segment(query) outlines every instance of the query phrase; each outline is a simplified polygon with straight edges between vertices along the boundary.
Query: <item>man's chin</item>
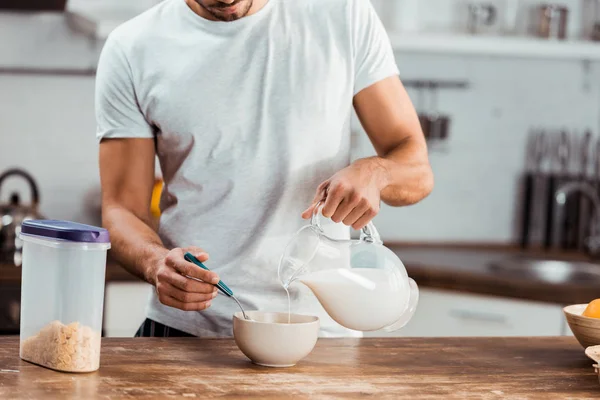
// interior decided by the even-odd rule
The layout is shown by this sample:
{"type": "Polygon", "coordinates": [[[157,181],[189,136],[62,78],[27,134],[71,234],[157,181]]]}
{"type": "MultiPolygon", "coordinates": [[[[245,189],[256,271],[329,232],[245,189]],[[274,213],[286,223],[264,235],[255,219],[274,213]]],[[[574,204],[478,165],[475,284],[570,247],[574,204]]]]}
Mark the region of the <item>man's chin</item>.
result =
{"type": "Polygon", "coordinates": [[[227,22],[229,22],[237,20],[243,17],[243,15],[241,15],[234,13],[233,14],[229,13],[214,12],[213,15],[216,18],[220,21],[227,22]]]}
{"type": "Polygon", "coordinates": [[[217,19],[221,21],[229,22],[237,20],[245,17],[248,13],[252,5],[252,1],[249,1],[246,5],[245,2],[241,2],[230,7],[227,7],[223,9],[215,8],[211,8],[207,10],[217,19]]]}

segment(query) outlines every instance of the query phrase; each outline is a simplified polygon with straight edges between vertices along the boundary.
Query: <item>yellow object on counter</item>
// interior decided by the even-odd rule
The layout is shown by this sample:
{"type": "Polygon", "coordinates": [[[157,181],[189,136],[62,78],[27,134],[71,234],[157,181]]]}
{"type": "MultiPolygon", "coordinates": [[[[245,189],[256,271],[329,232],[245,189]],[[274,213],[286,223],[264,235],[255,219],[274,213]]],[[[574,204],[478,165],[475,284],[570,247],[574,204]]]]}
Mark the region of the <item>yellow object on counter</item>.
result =
{"type": "Polygon", "coordinates": [[[164,184],[162,180],[156,180],[153,190],[152,194],[150,211],[154,217],[159,218],[161,214],[160,205],[160,199],[162,192],[164,184]]]}
{"type": "Polygon", "coordinates": [[[592,318],[600,318],[600,299],[596,299],[589,303],[588,305],[582,314],[584,316],[592,318]]]}

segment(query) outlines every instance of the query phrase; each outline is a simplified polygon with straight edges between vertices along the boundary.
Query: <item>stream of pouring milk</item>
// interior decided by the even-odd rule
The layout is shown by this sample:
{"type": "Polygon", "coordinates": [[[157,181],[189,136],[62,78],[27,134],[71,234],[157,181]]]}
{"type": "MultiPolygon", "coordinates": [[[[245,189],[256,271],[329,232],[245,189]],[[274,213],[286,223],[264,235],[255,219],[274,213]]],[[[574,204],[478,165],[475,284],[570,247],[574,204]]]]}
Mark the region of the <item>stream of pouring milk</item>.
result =
{"type": "Polygon", "coordinates": [[[404,311],[404,305],[408,303],[409,291],[402,287],[397,280],[391,276],[392,272],[386,270],[370,268],[355,268],[351,269],[333,269],[320,271],[303,276],[298,280],[311,289],[327,313],[339,324],[349,329],[360,331],[372,331],[381,329],[392,324],[400,319],[404,311]]]}
{"type": "Polygon", "coordinates": [[[288,302],[288,324],[292,323],[291,322],[291,300],[289,291],[288,287],[284,286],[285,291],[286,291],[288,302]]]}

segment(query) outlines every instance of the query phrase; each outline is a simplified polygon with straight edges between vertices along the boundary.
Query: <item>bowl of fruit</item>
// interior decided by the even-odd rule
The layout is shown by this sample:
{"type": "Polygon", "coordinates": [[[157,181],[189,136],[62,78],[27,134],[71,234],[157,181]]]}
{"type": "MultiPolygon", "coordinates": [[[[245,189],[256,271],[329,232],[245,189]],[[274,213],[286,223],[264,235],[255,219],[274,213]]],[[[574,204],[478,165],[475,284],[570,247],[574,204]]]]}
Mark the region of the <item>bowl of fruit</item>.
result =
{"type": "Polygon", "coordinates": [[[563,310],[569,326],[575,337],[584,348],[592,346],[600,345],[600,299],[596,299],[588,304],[579,304],[567,306],[563,310]]]}

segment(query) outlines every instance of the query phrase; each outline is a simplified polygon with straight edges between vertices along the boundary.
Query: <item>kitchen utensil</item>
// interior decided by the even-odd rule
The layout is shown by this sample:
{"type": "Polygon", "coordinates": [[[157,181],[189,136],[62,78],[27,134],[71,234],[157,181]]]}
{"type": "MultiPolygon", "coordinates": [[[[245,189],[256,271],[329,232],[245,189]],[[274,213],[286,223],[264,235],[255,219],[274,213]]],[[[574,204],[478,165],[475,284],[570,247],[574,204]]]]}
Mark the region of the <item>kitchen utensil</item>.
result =
{"type": "Polygon", "coordinates": [[[537,227],[541,219],[537,212],[538,206],[535,200],[539,197],[536,190],[540,183],[540,176],[542,172],[542,163],[546,157],[548,148],[546,138],[546,133],[542,130],[532,130],[529,135],[529,142],[527,152],[526,172],[524,180],[524,197],[523,208],[521,245],[524,249],[529,245],[531,238],[532,228],[537,227]]]}
{"type": "MultiPolygon", "coordinates": [[[[524,195],[522,219],[521,240],[521,248],[527,248],[529,241],[529,233],[531,221],[532,200],[533,196],[534,172],[529,167],[524,179],[524,195]]],[[[534,134],[530,133],[528,151],[528,160],[530,160],[531,152],[533,151],[537,138],[534,134]]]]}
{"type": "Polygon", "coordinates": [[[547,200],[546,203],[546,227],[544,239],[544,247],[547,251],[549,249],[553,246],[554,240],[554,227],[556,224],[554,212],[554,205],[555,201],[554,194],[557,188],[557,178],[555,174],[550,174],[548,178],[547,200]]]}
{"type": "MultiPolygon", "coordinates": [[[[589,236],[590,222],[592,215],[590,215],[591,209],[591,205],[588,198],[579,194],[576,213],[577,223],[577,232],[575,244],[575,247],[580,250],[585,250],[585,239],[589,236]]],[[[579,172],[579,182],[587,182],[591,161],[590,153],[592,150],[592,132],[587,129],[581,142],[581,148],[579,172]]]]}
{"type": "MultiPolygon", "coordinates": [[[[245,319],[249,319],[241,304],[229,287],[220,280],[216,286],[220,291],[228,297],[233,299],[236,302],[245,318],[245,319]]],[[[201,268],[205,270],[210,271],[206,266],[190,253],[189,252],[184,255],[185,260],[192,263],[201,268]]]]}
{"type": "Polygon", "coordinates": [[[320,324],[318,317],[302,315],[291,314],[288,322],[288,313],[274,313],[254,311],[248,311],[251,320],[246,319],[241,312],[235,314],[233,320],[233,330],[235,342],[241,351],[255,364],[268,367],[289,367],[293,366],[311,353],[318,339],[320,324]]]}
{"type": "Polygon", "coordinates": [[[594,23],[591,34],[591,39],[594,41],[600,41],[600,22],[595,22],[597,23],[594,23]]]}
{"type": "Polygon", "coordinates": [[[429,140],[430,136],[430,121],[426,111],[425,112],[424,99],[424,87],[420,85],[416,87],[418,91],[417,94],[417,99],[416,104],[417,106],[418,116],[422,131],[426,140],[429,140]]]}
{"type": "MultiPolygon", "coordinates": [[[[598,138],[595,145],[593,150],[594,152],[594,158],[593,162],[591,184],[595,189],[596,193],[600,194],[600,138],[598,138]]],[[[591,234],[591,223],[588,222],[589,228],[587,234],[588,238],[591,234]]]]}
{"type": "Polygon", "coordinates": [[[537,36],[550,39],[566,39],[568,17],[569,11],[567,7],[556,4],[543,4],[535,8],[533,22],[536,29],[537,36]]]}
{"type": "Polygon", "coordinates": [[[575,337],[584,348],[592,346],[600,345],[600,319],[582,316],[583,311],[585,310],[588,304],[578,304],[565,307],[563,310],[569,326],[575,337]]]}
{"type": "MultiPolygon", "coordinates": [[[[561,247],[564,249],[583,249],[585,236],[584,233],[588,221],[582,221],[582,209],[588,200],[578,192],[567,199],[567,203],[564,209],[566,213],[563,217],[563,227],[561,237],[561,247]]],[[[563,184],[569,181],[585,181],[587,176],[587,171],[589,167],[589,157],[592,135],[590,131],[586,131],[583,138],[579,144],[578,160],[577,171],[575,174],[563,173],[564,179],[563,184]]],[[[569,141],[573,140],[573,146],[576,146],[576,136],[571,134],[569,141]]],[[[567,163],[567,170],[572,163],[567,155],[566,165],[567,163]]]]}
{"type": "Polygon", "coordinates": [[[472,3],[467,5],[469,15],[467,28],[469,33],[474,34],[481,33],[482,28],[488,27],[496,23],[498,16],[498,12],[496,7],[494,4],[486,3],[472,3]]]}
{"type": "Polygon", "coordinates": [[[110,247],[108,230],[71,222],[47,220],[29,220],[22,223],[20,237],[23,241],[22,289],[21,300],[20,355],[22,359],[52,369],[68,372],[90,372],[99,369],[101,335],[107,251],[110,247]]]}
{"type": "Polygon", "coordinates": [[[563,176],[567,176],[569,171],[570,160],[571,154],[571,139],[568,132],[565,130],[560,131],[560,140],[558,145],[557,154],[559,162],[560,167],[560,171],[563,176]]]}
{"type": "Polygon", "coordinates": [[[563,215],[556,212],[555,201],[555,193],[559,186],[564,181],[568,171],[570,152],[570,143],[568,133],[564,130],[560,132],[556,145],[553,149],[551,160],[551,170],[548,176],[546,196],[546,226],[544,238],[544,248],[549,249],[560,242],[560,237],[562,225],[561,223],[563,215]],[[558,169],[554,166],[558,163],[558,169]]]}
{"type": "Polygon", "coordinates": [[[596,185],[600,186],[600,138],[598,138],[595,148],[595,153],[593,171],[593,177],[595,181],[596,185]]]}
{"type": "Polygon", "coordinates": [[[21,266],[22,253],[21,255],[22,244],[18,237],[18,233],[21,227],[22,222],[29,219],[40,219],[44,218],[38,213],[39,195],[39,191],[36,183],[32,176],[25,171],[20,169],[9,169],[0,176],[0,188],[7,179],[14,177],[19,177],[26,180],[30,188],[30,204],[21,204],[21,197],[19,193],[12,193],[8,203],[0,204],[0,262],[7,263],[17,266],[21,266]]]}
{"type": "MultiPolygon", "coordinates": [[[[572,216],[574,212],[575,205],[578,204],[578,199],[573,196],[568,198],[566,206],[560,209],[560,212],[556,213],[556,220],[554,236],[556,244],[559,244],[561,248],[566,249],[572,247],[572,240],[575,221],[572,216]]],[[[560,186],[566,183],[572,179],[570,175],[570,169],[572,153],[572,138],[568,131],[563,129],[560,134],[557,151],[557,155],[560,167],[559,177],[556,183],[560,186]]]]}
{"type": "Polygon", "coordinates": [[[443,115],[435,114],[437,115],[432,116],[430,122],[430,138],[432,139],[443,140],[447,138],[449,132],[451,121],[450,117],[443,115]]]}
{"type": "Polygon", "coordinates": [[[280,260],[278,274],[281,284],[287,289],[295,280],[303,283],[313,291],[323,307],[336,322],[352,330],[367,331],[381,330],[392,331],[402,328],[413,317],[418,301],[419,291],[416,282],[409,278],[404,266],[396,254],[384,246],[374,225],[370,223],[362,229],[359,240],[342,240],[328,237],[321,226],[319,214],[322,208],[319,204],[315,209],[310,224],[300,229],[287,245],[280,260]]]}
{"type": "MultiPolygon", "coordinates": [[[[447,115],[443,115],[438,112],[438,88],[436,84],[430,81],[427,86],[429,89],[429,98],[430,102],[428,111],[419,113],[419,118],[426,140],[445,140],[448,136],[451,122],[451,118],[447,115]]],[[[422,103],[422,93],[420,90],[419,103],[422,103]]]]}
{"type": "Polygon", "coordinates": [[[592,132],[588,129],[585,133],[581,143],[580,173],[580,177],[583,181],[587,178],[589,170],[590,164],[590,153],[592,150],[592,138],[593,140],[592,132]]]}
{"type": "Polygon", "coordinates": [[[423,132],[423,134],[426,140],[429,140],[430,137],[431,127],[430,121],[428,116],[424,114],[419,114],[418,116],[421,128],[423,132]]]}

